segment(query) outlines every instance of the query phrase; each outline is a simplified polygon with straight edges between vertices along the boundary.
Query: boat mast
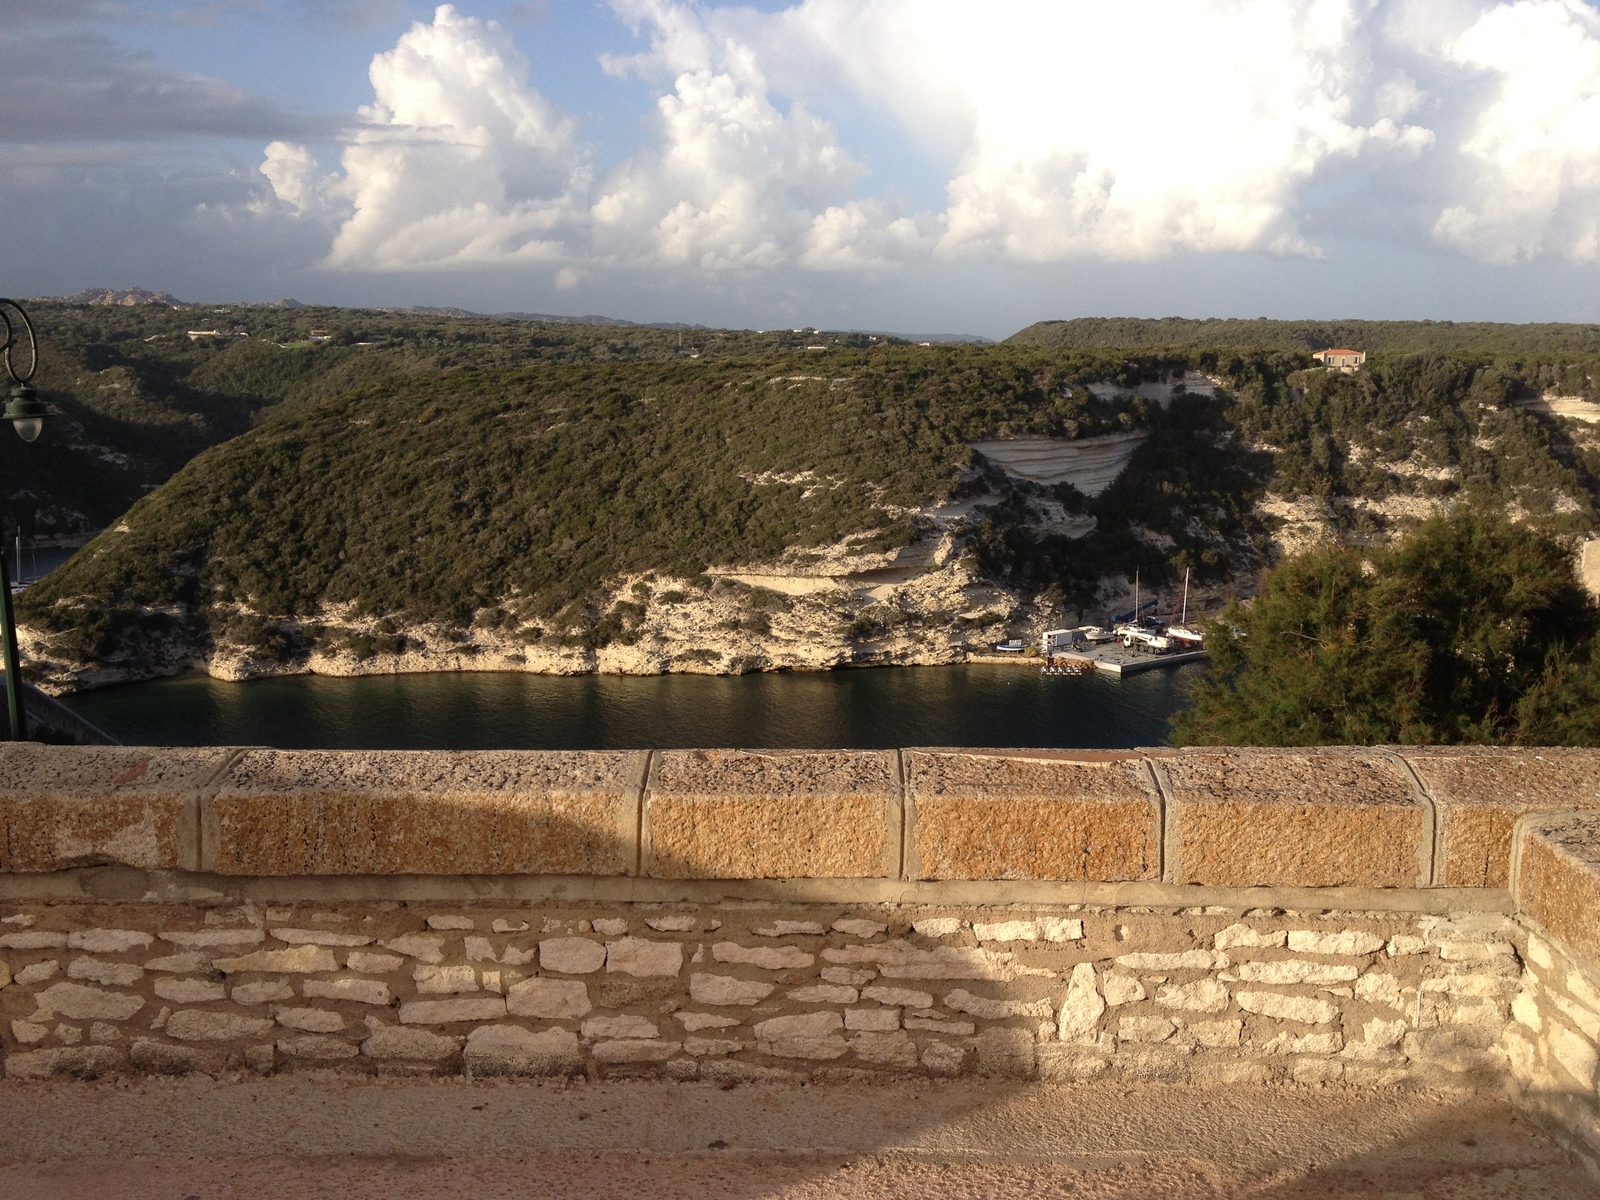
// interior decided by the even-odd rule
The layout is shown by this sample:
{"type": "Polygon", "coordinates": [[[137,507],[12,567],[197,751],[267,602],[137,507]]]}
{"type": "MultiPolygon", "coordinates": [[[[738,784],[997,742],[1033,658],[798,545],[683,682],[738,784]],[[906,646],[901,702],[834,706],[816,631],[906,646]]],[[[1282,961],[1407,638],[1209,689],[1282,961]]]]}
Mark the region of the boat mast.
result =
{"type": "Polygon", "coordinates": [[[1138,569],[1136,567],[1135,584],[1135,607],[1133,613],[1133,622],[1137,623],[1139,619],[1140,606],[1139,577],[1138,569]]]}
{"type": "Polygon", "coordinates": [[[1187,596],[1189,585],[1190,569],[1186,567],[1181,624],[1187,628],[1187,596]]]}

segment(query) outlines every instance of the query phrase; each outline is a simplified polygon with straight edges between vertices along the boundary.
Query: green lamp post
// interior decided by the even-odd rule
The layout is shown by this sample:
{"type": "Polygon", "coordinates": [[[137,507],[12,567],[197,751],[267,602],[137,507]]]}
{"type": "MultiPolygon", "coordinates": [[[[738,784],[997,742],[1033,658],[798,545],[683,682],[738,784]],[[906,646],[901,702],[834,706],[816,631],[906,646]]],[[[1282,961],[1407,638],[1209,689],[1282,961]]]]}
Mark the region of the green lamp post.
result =
{"type": "MultiPolygon", "coordinates": [[[[42,431],[47,409],[29,383],[35,374],[38,362],[37,340],[26,312],[13,300],[0,298],[0,320],[5,326],[5,337],[0,352],[12,384],[9,401],[0,418],[11,422],[18,435],[26,442],[34,442],[42,431]],[[13,312],[26,339],[27,357],[26,369],[20,371],[13,357],[20,344],[18,325],[13,325],[13,312]]],[[[12,591],[4,553],[0,549],[0,619],[3,623],[3,650],[10,739],[16,741],[27,740],[27,727],[20,673],[20,660],[12,599],[12,591]]]]}

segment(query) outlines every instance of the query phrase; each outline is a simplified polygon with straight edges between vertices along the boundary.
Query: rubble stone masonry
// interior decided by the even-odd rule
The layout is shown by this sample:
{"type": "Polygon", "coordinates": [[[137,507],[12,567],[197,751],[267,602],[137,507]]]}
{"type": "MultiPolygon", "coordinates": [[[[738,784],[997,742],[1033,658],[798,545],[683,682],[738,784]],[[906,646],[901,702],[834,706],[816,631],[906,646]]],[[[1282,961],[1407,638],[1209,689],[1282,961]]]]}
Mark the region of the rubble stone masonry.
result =
{"type": "Polygon", "coordinates": [[[1315,750],[522,753],[367,753],[8,746],[0,750],[0,1051],[7,1076],[286,1071],[750,1080],[907,1074],[1512,1088],[1523,1102],[1600,1151],[1600,753],[1580,751],[1315,750]]]}

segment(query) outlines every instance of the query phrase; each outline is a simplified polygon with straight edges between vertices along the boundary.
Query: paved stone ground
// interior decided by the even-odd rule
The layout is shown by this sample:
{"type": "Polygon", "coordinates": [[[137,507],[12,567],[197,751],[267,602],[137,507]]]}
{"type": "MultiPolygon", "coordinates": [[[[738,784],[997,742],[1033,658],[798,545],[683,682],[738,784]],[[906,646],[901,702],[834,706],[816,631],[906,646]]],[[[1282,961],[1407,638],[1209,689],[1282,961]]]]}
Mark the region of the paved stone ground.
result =
{"type": "Polygon", "coordinates": [[[1600,1195],[1600,1183],[1537,1127],[1497,1101],[1475,1097],[1324,1087],[1045,1086],[970,1082],[794,1085],[464,1083],[444,1080],[361,1081],[282,1076],[233,1082],[198,1079],[0,1084],[0,1197],[142,1200],[242,1200],[246,1197],[337,1197],[341,1200],[411,1197],[630,1197],[747,1200],[1011,1197],[1309,1200],[1380,1197],[1390,1200],[1565,1200],[1600,1195]]]}

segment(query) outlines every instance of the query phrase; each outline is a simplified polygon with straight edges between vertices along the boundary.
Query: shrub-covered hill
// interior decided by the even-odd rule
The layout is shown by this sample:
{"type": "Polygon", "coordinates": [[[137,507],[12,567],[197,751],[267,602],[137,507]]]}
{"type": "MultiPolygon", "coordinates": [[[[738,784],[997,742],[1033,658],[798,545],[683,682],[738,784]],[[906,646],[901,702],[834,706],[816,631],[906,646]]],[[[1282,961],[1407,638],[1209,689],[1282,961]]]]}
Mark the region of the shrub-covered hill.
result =
{"type": "Polygon", "coordinates": [[[1000,488],[1005,500],[984,521],[975,551],[992,577],[1027,579],[1035,586],[1062,580],[1090,590],[1103,572],[1143,564],[1148,574],[1183,556],[1219,575],[1235,556],[1264,546],[1263,529],[1249,524],[1249,493],[1263,482],[1215,445],[1223,404],[1195,399],[1162,413],[1132,395],[1100,400],[1074,381],[1170,370],[1164,362],[957,347],[884,347],[819,354],[623,363],[548,363],[499,371],[450,371],[396,376],[336,397],[280,406],[247,434],[206,451],[25,596],[24,619],[47,636],[37,651],[62,661],[106,661],[137,654],[140,640],[174,636],[202,655],[208,638],[267,645],[286,621],[301,641],[279,652],[309,652],[319,637],[347,638],[349,627],[314,629],[330,609],[390,620],[395,627],[431,622],[462,628],[483,620],[531,639],[600,646],[637,614],[607,597],[619,579],[650,573],[691,580],[710,567],[767,562],[793,548],[852,546],[857,553],[889,551],[942,536],[922,510],[951,498],[1000,488]],[[991,469],[976,468],[968,441],[987,435],[1087,436],[1149,425],[1153,432],[1118,485],[1092,502],[1063,487],[1047,498],[1100,519],[1093,536],[1074,542],[1031,530],[1028,502],[991,469]],[[1149,473],[1162,472],[1171,494],[1152,509],[1149,473]]]}
{"type": "Polygon", "coordinates": [[[1012,344],[1067,349],[1117,348],[1150,351],[1230,347],[1277,351],[1311,351],[1333,347],[1350,347],[1375,352],[1414,354],[1600,355],[1600,324],[1515,324],[1480,322],[1335,320],[1311,321],[1159,318],[1081,318],[1036,322],[1006,339],[1012,344]]]}
{"type": "MultiPolygon", "coordinates": [[[[573,341],[532,354],[502,333],[475,347],[417,342],[392,347],[391,369],[331,352],[253,414],[254,427],[198,456],[23,600],[37,673],[60,686],[158,673],[196,660],[232,673],[271,669],[431,669],[474,660],[542,669],[745,669],[868,661],[939,661],[993,637],[1121,608],[1132,573],[1159,590],[1191,569],[1202,587],[1245,587],[1276,553],[1319,541],[1377,542],[1454,503],[1501,511],[1571,543],[1600,529],[1600,434],[1592,423],[1527,405],[1548,394],[1587,395],[1600,360],[1583,354],[1375,354],[1362,372],[1346,376],[1313,369],[1305,351],[1068,351],[1019,345],[922,347],[816,335],[692,358],[648,341],[664,331],[553,329],[573,341]],[[1097,496],[1015,480],[970,448],[975,440],[1035,434],[1068,441],[1133,429],[1147,434],[1110,487],[1097,496]],[[847,583],[809,587],[807,573],[847,583]]],[[[240,344],[191,370],[258,381],[291,350],[240,344]]]]}
{"type": "Polygon", "coordinates": [[[0,480],[6,523],[32,541],[76,544],[108,524],[202,450],[247,431],[266,409],[334,396],[392,375],[466,368],[493,369],[548,362],[672,360],[781,352],[811,344],[873,344],[866,336],[794,332],[691,330],[321,307],[121,305],[29,301],[29,309],[40,340],[39,390],[54,414],[44,438],[29,447],[10,435],[0,439],[0,480]]]}

